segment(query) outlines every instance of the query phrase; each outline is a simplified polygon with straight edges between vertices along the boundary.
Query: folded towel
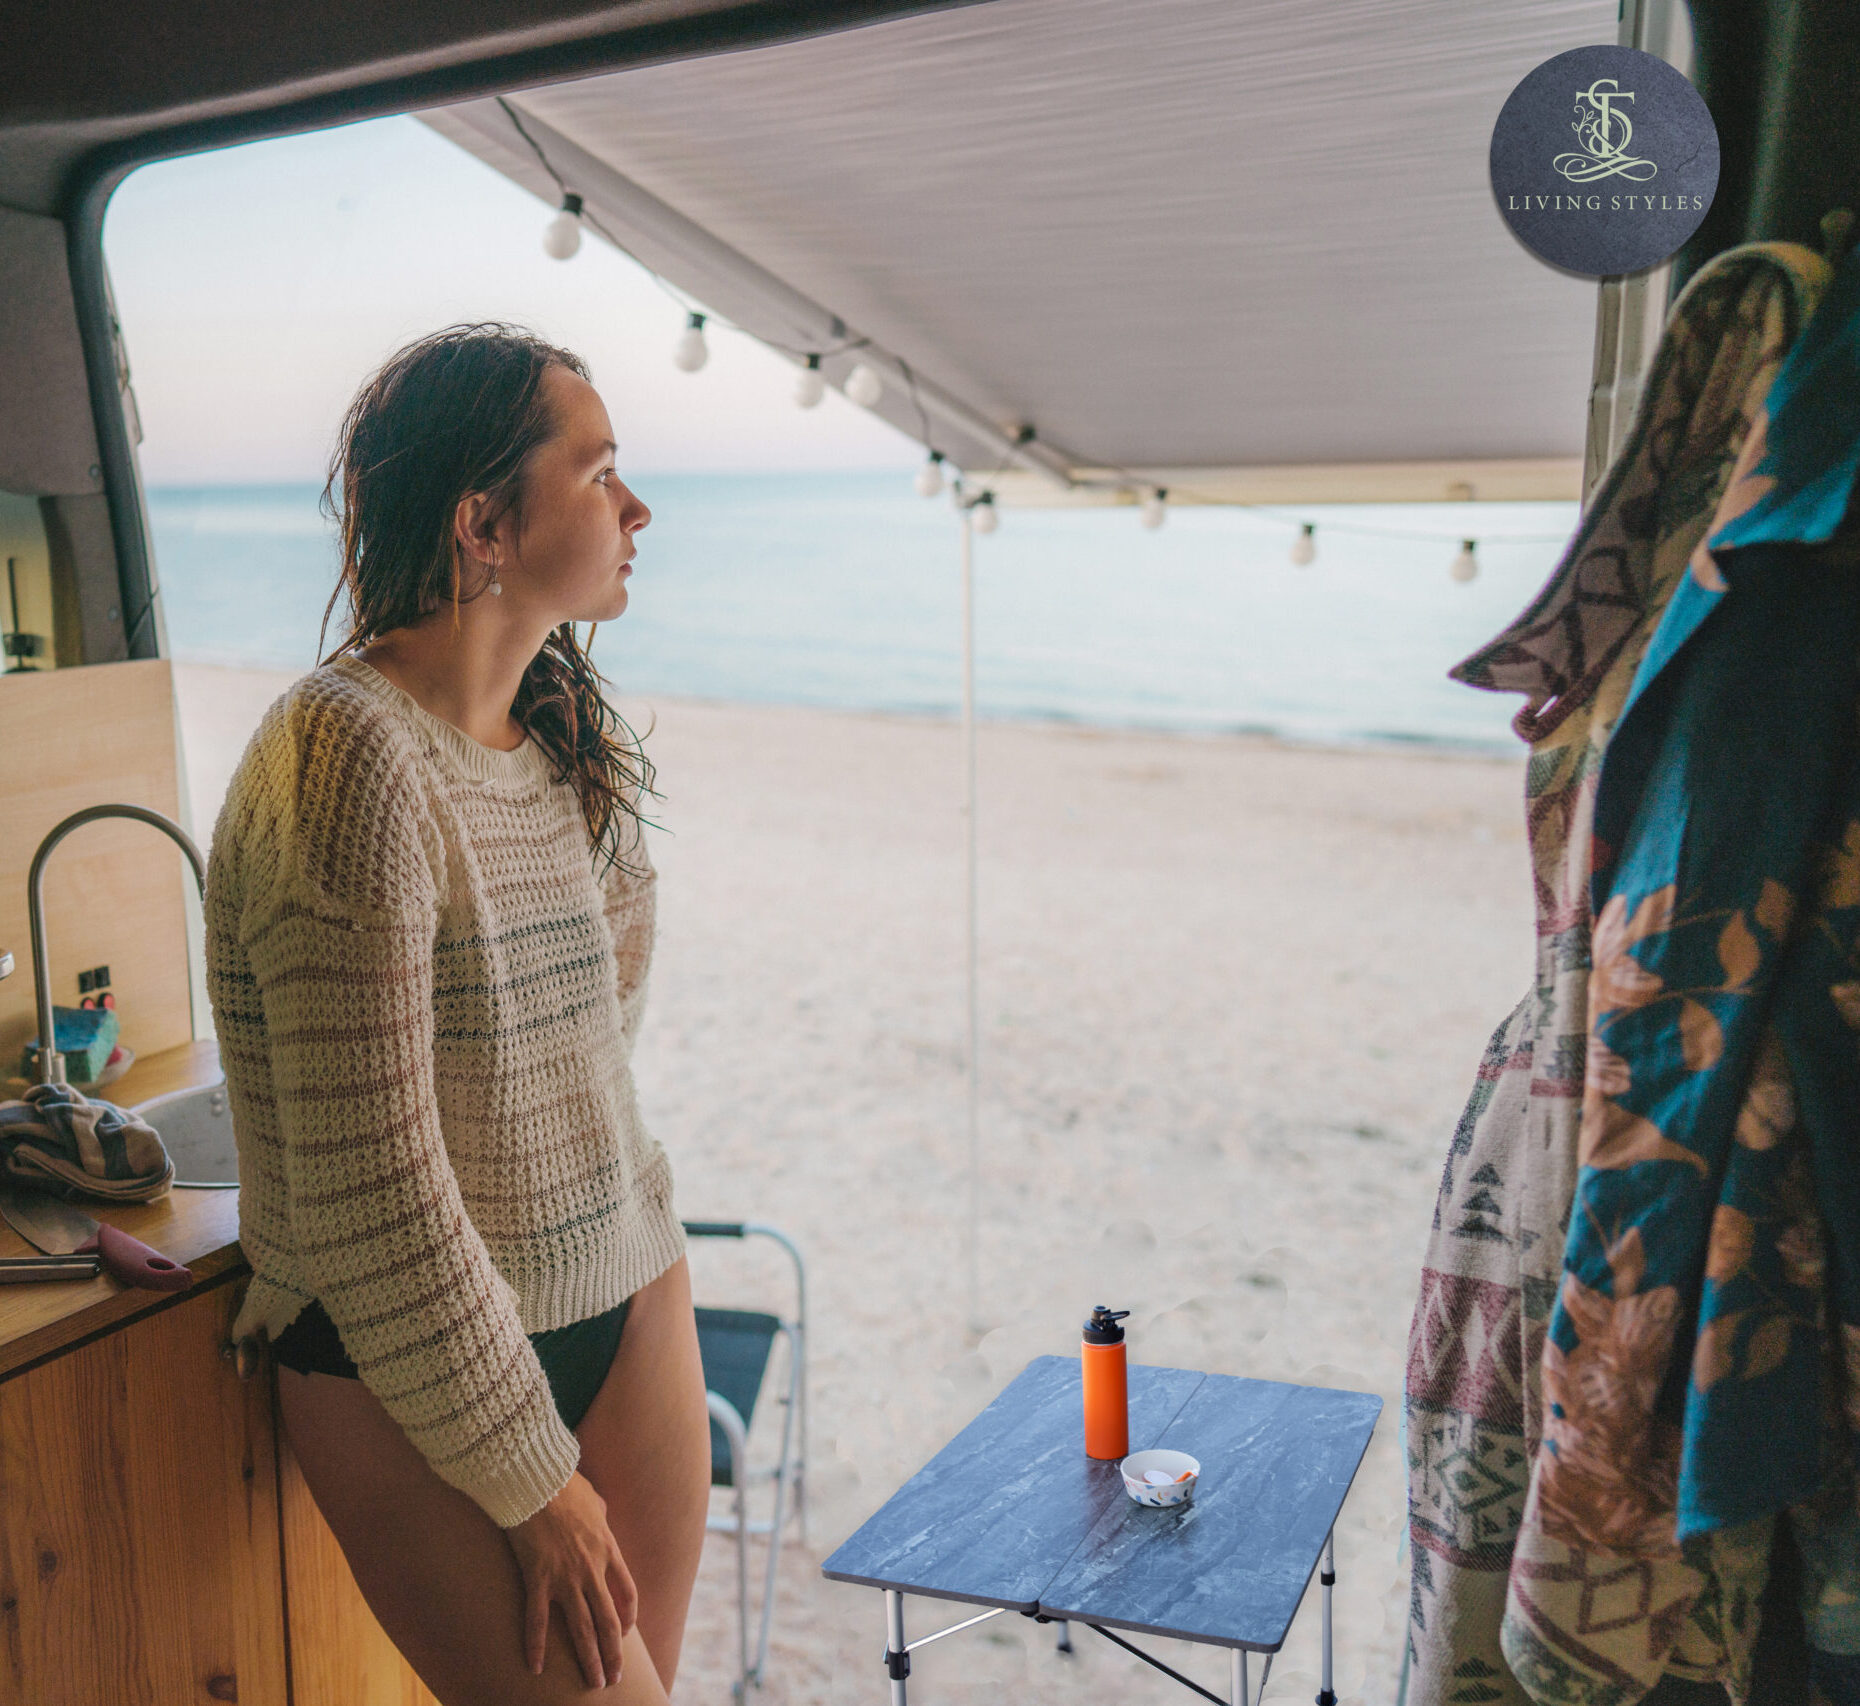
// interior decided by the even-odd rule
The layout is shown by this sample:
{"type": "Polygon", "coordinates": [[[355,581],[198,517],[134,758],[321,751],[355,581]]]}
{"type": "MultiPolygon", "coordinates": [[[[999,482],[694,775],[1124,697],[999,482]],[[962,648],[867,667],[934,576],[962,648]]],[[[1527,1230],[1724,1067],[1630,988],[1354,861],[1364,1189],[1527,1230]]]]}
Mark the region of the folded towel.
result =
{"type": "Polygon", "coordinates": [[[155,1128],[111,1102],[87,1098],[67,1084],[40,1084],[28,1089],[20,1100],[0,1101],[0,1178],[70,1200],[82,1194],[114,1201],[147,1201],[168,1192],[175,1168],[155,1128]]]}

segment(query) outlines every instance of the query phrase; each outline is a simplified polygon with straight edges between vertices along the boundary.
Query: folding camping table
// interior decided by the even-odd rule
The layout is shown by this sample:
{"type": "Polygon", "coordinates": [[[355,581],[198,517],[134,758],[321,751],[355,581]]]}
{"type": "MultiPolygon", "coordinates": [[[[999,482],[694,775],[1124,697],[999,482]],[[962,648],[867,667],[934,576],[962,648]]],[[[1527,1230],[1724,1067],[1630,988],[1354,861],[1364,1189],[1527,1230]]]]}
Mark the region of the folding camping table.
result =
{"type": "Polygon", "coordinates": [[[1080,1622],[1221,1706],[1250,1706],[1248,1655],[1266,1654],[1259,1692],[1322,1554],[1322,1687],[1318,1706],[1332,1706],[1333,1528],[1383,1405],[1375,1395],[1139,1365],[1129,1368],[1130,1445],[1184,1450],[1203,1465],[1192,1500],[1169,1509],[1139,1506],[1125,1494],[1117,1462],[1090,1460],[1083,1451],[1080,1367],[1077,1357],[1045,1356],[1034,1361],[825,1561],[826,1578],[883,1589],[887,1615],[886,1665],[893,1706],[905,1706],[912,1651],[1010,1611],[1059,1624],[1062,1651],[1070,1624],[1080,1622]],[[1167,1636],[1231,1649],[1231,1702],[1192,1681],[1113,1630],[1167,1636]],[[904,1633],[905,1593],[982,1605],[991,1609],[911,1642],[904,1633]]]}

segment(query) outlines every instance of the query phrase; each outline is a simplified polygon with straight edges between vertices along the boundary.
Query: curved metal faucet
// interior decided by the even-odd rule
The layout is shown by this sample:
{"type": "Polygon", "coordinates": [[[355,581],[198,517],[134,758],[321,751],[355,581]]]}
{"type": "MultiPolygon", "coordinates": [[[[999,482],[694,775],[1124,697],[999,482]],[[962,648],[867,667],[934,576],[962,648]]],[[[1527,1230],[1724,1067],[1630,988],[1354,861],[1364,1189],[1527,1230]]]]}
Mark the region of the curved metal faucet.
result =
{"type": "Polygon", "coordinates": [[[83,809],[62,820],[43,838],[31,862],[28,880],[29,925],[34,966],[39,1044],[38,1070],[41,1083],[63,1083],[64,1057],[57,1051],[42,895],[43,872],[50,854],[69,833],[89,822],[109,818],[125,818],[146,822],[175,841],[187,859],[204,900],[205,866],[197,847],[177,823],[152,809],[126,804],[106,804],[83,809]]]}

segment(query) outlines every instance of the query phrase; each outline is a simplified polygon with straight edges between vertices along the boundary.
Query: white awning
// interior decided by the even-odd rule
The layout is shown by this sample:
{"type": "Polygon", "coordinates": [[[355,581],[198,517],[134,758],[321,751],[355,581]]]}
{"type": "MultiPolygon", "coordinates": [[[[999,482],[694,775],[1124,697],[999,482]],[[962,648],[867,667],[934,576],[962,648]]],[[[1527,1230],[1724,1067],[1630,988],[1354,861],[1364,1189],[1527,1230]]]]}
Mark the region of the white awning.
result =
{"type": "MultiPolygon", "coordinates": [[[[1066,478],[1168,484],[1172,501],[1312,502],[1456,498],[1577,498],[1596,322],[1596,281],[1552,270],[1514,240],[1492,202],[1486,162],[1493,119],[1516,81],[1555,52],[1616,37],[1616,0],[1520,0],[1487,9],[1452,0],[994,0],[790,43],[625,71],[423,113],[427,122],[555,207],[564,185],[623,246],[709,310],[801,358],[866,338],[821,363],[835,383],[865,358],[887,382],[876,412],[982,477],[1008,462],[1066,478]]],[[[998,492],[1032,498],[1027,482],[995,481],[998,492]]]]}

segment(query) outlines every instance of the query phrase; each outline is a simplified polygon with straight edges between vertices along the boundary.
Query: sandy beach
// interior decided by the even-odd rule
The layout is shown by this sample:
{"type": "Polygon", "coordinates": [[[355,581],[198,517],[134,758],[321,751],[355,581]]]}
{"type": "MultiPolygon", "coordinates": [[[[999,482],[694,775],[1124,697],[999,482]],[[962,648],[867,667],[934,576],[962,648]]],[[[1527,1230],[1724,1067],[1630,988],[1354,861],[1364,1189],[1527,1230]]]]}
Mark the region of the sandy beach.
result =
{"type": "MultiPolygon", "coordinates": [[[[667,700],[624,705],[659,769],[660,936],[637,1068],[646,1120],[670,1151],[686,1218],[759,1218],[788,1230],[809,1260],[812,1421],[808,1541],[787,1552],[765,1700],[786,1705],[883,1700],[881,1597],[821,1579],[818,1562],[1037,1354],[1072,1354],[1092,1303],[1128,1309],[1132,1360],[1375,1391],[1388,1406],[1338,1530],[1337,1687],[1345,1701],[1393,1700],[1406,1592],[1398,1409],[1406,1329],[1442,1157],[1487,1036],[1528,984],[1532,933],[1521,807],[1522,761],[995,724],[980,730],[982,1150],[978,1333],[968,1319],[960,737],[950,722],[667,700]]],[[[1144,1703],[1182,1699],[1178,1686],[1084,1632],[1061,1659],[1048,1629],[1008,1616],[920,1654],[910,1682],[913,1702],[1144,1703]]],[[[182,665],[176,671],[195,823],[204,838],[249,729],[289,676],[182,665]]],[[[727,1701],[735,1642],[730,1545],[711,1538],[676,1699],[727,1701]]],[[[754,1305],[782,1295],[776,1262],[721,1243],[692,1249],[699,1301],[754,1305]]],[[[1273,1672],[1267,1698],[1311,1700],[1318,1686],[1315,1595],[1273,1672]]],[[[1226,1688],[1223,1654],[1159,1640],[1157,1653],[1216,1691],[1226,1688]]],[[[962,1614],[911,1599],[913,1636],[962,1614]]]]}

